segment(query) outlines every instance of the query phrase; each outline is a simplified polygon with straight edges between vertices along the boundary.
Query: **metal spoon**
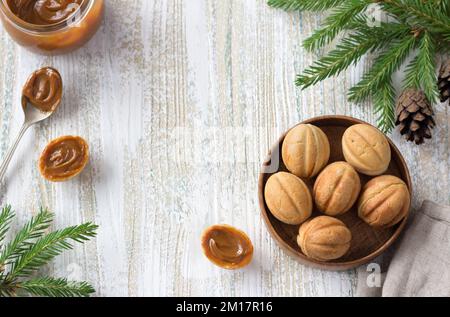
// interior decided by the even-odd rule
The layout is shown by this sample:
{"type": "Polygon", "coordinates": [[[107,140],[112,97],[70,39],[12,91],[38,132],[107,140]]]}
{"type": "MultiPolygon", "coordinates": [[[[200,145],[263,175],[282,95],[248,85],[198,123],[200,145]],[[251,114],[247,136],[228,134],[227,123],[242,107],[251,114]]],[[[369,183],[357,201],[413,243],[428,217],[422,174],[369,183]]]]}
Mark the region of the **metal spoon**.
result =
{"type": "MultiPolygon", "coordinates": [[[[21,128],[18,136],[15,141],[6,154],[4,160],[0,166],[0,182],[2,181],[5,175],[7,168],[20,141],[24,135],[27,130],[33,125],[42,121],[50,117],[58,108],[61,102],[61,98],[58,98],[50,108],[53,110],[49,111],[43,111],[39,109],[26,97],[23,92],[21,101],[24,114],[24,122],[21,128]]],[[[61,90],[62,88],[62,82],[61,77],[58,72],[54,69],[49,68],[45,67],[33,73],[30,77],[27,82],[28,83],[34,74],[40,71],[44,70],[49,69],[56,72],[59,77],[61,90]]]]}

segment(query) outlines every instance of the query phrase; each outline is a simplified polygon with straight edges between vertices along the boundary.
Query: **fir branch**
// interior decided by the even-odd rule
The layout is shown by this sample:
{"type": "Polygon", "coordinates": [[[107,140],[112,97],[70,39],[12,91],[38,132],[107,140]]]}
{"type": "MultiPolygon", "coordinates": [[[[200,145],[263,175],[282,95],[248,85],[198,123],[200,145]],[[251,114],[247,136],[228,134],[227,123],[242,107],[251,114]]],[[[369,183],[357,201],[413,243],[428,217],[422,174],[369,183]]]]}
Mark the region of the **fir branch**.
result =
{"type": "Polygon", "coordinates": [[[6,205],[2,210],[0,214],[0,252],[1,250],[2,243],[5,238],[6,234],[9,229],[9,228],[11,221],[14,217],[14,213],[12,210],[10,205],[6,205]]]}
{"type": "Polygon", "coordinates": [[[404,82],[404,88],[414,88],[423,91],[430,102],[435,103],[439,95],[436,72],[436,48],[434,40],[428,31],[424,31],[424,33],[420,40],[418,53],[417,55],[406,68],[406,74],[404,82]]]}
{"type": "Polygon", "coordinates": [[[450,17],[450,1],[446,0],[435,0],[435,6],[440,10],[445,13],[450,17]]]}
{"type": "Polygon", "coordinates": [[[79,282],[69,281],[64,278],[60,278],[42,277],[19,283],[15,287],[18,292],[22,290],[28,292],[33,295],[37,296],[54,297],[87,297],[95,292],[92,286],[86,282],[79,282]]]}
{"type": "Polygon", "coordinates": [[[364,55],[368,52],[374,51],[386,45],[396,38],[400,38],[408,34],[409,28],[401,24],[393,23],[382,23],[377,27],[370,27],[365,24],[359,23],[355,30],[340,42],[334,50],[318,60],[297,77],[296,84],[304,89],[321,81],[329,77],[335,76],[346,69],[350,66],[356,64],[360,59],[364,55]]]}
{"type": "Polygon", "coordinates": [[[304,89],[325,79],[339,74],[350,66],[356,64],[367,53],[382,51],[376,58],[370,70],[364,74],[362,80],[354,87],[350,89],[349,100],[360,103],[369,97],[373,98],[375,111],[378,115],[378,126],[387,133],[394,125],[395,94],[392,83],[392,76],[414,49],[418,48],[418,54],[410,63],[406,69],[405,87],[414,87],[422,90],[430,101],[435,101],[438,94],[438,89],[436,85],[436,55],[440,53],[447,53],[450,48],[450,0],[372,0],[367,2],[378,3],[379,8],[392,18],[394,22],[386,23],[381,22],[378,27],[368,27],[367,21],[362,18],[366,16],[363,6],[364,0],[344,0],[340,2],[304,0],[270,0],[271,4],[276,7],[301,10],[314,9],[321,10],[325,2],[330,6],[326,9],[333,9],[322,27],[306,40],[302,45],[308,50],[314,50],[322,47],[333,41],[342,31],[347,30],[349,34],[337,44],[336,48],[316,61],[296,78],[296,84],[304,89]],[[315,2],[317,7],[311,9],[310,2],[315,2]]]}
{"type": "Polygon", "coordinates": [[[11,281],[19,277],[22,277],[30,275],[40,267],[46,264],[64,251],[74,248],[70,241],[82,243],[88,240],[96,235],[95,231],[99,227],[91,223],[86,223],[81,225],[69,227],[58,231],[52,232],[38,239],[29,249],[22,253],[18,259],[11,265],[11,269],[6,278],[7,281],[11,281]]]}
{"type": "Polygon", "coordinates": [[[394,88],[392,84],[392,79],[390,78],[385,82],[383,82],[373,94],[373,98],[375,113],[378,117],[377,122],[378,127],[385,133],[389,132],[394,128],[395,124],[395,92],[394,88]]]}
{"type": "Polygon", "coordinates": [[[394,41],[389,48],[379,55],[372,66],[372,68],[366,73],[358,84],[350,89],[349,94],[349,100],[353,102],[362,102],[367,99],[370,95],[384,83],[388,81],[396,70],[397,71],[407,56],[410,54],[416,43],[416,38],[413,33],[408,36],[394,41]]]}
{"type": "Polygon", "coordinates": [[[399,19],[403,19],[410,22],[410,25],[421,26],[430,30],[431,31],[441,32],[450,37],[450,17],[443,10],[439,10],[435,1],[411,0],[381,0],[380,3],[381,7],[388,13],[395,18],[399,19]]]}
{"type": "Polygon", "coordinates": [[[17,295],[14,286],[2,280],[0,280],[0,297],[13,297],[17,295]]]}
{"type": "Polygon", "coordinates": [[[49,227],[53,219],[53,215],[46,209],[41,208],[39,213],[34,217],[21,229],[13,240],[5,246],[0,255],[0,266],[5,266],[11,261],[19,257],[29,248],[31,241],[42,236],[49,227]]]}
{"type": "Polygon", "coordinates": [[[348,24],[356,17],[365,10],[372,1],[373,0],[349,0],[336,7],[332,12],[325,20],[321,28],[313,33],[313,34],[303,42],[303,47],[309,51],[312,51],[320,48],[333,41],[340,32],[345,29],[348,24]]]}
{"type": "Polygon", "coordinates": [[[269,0],[268,3],[271,7],[283,9],[287,11],[301,10],[302,11],[323,11],[337,6],[345,2],[347,0],[269,0]]]}
{"type": "MultiPolygon", "coordinates": [[[[97,225],[89,223],[71,227],[44,235],[53,220],[53,215],[47,210],[41,208],[40,212],[25,225],[11,242],[4,247],[0,256],[0,297],[9,296],[17,296],[27,293],[39,296],[88,296],[94,292],[92,286],[85,282],[75,282],[62,278],[44,277],[24,280],[30,275],[65,250],[73,248],[71,242],[77,242],[82,243],[88,240],[96,234],[97,225]]],[[[10,206],[6,206],[0,213],[0,237],[4,238],[14,215],[10,206]]]]}

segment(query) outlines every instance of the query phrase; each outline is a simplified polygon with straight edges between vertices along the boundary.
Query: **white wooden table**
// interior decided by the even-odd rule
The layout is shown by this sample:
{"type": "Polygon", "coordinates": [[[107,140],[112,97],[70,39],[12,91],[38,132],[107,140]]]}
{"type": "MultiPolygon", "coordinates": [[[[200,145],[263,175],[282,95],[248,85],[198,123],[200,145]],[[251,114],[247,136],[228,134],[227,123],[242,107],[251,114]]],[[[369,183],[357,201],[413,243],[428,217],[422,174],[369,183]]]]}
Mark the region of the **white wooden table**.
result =
{"type": "MultiPolygon", "coordinates": [[[[105,20],[98,34],[86,47],[70,55],[55,57],[37,56],[16,46],[2,28],[0,32],[0,153],[2,157],[17,133],[22,120],[20,101],[21,87],[29,74],[40,66],[51,65],[60,70],[64,79],[65,95],[62,107],[52,119],[28,132],[13,160],[0,195],[2,203],[11,203],[19,214],[16,229],[44,204],[56,213],[56,227],[90,221],[101,225],[97,239],[59,257],[48,269],[50,274],[88,280],[95,286],[98,296],[203,296],[312,296],[321,295],[350,296],[354,293],[356,273],[352,271],[339,273],[320,271],[302,266],[287,256],[271,239],[260,217],[257,198],[257,180],[260,163],[270,146],[284,130],[304,119],[323,114],[344,114],[374,122],[370,103],[358,105],[348,103],[344,94],[359,77],[370,61],[366,60],[340,77],[302,92],[294,86],[294,76],[315,59],[301,48],[301,41],[317,27],[321,18],[313,14],[287,13],[269,8],[263,0],[108,0],[105,20]],[[256,252],[253,263],[242,272],[228,272],[216,269],[201,255],[199,239],[202,229],[214,223],[228,223],[246,230],[254,241],[256,252]],[[50,139],[67,134],[81,135],[89,141],[92,153],[90,164],[80,177],[67,183],[53,184],[42,179],[36,167],[40,152],[50,139]]],[[[450,107],[438,105],[433,140],[420,147],[405,143],[396,131],[392,137],[407,159],[414,182],[414,208],[426,198],[442,203],[450,204],[449,146],[450,142],[450,107]]]]}

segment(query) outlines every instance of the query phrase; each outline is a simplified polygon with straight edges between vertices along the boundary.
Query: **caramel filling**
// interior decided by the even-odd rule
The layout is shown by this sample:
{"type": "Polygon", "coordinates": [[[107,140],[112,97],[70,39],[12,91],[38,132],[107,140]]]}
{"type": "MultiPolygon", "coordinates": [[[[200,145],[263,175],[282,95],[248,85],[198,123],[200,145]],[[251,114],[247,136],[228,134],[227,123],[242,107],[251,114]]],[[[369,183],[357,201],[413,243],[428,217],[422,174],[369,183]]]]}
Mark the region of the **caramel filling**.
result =
{"type": "Polygon", "coordinates": [[[62,80],[58,72],[51,68],[42,68],[31,75],[23,89],[23,94],[33,106],[44,112],[49,112],[54,111],[61,101],[62,93],[62,80]]]}
{"type": "Polygon", "coordinates": [[[216,264],[225,268],[238,268],[247,265],[251,259],[253,251],[252,243],[245,233],[232,227],[223,225],[224,226],[213,226],[206,231],[203,238],[203,248],[207,257],[216,264]]]}
{"type": "Polygon", "coordinates": [[[26,22],[37,25],[48,25],[60,22],[68,18],[79,9],[83,1],[84,0],[6,0],[8,6],[15,15],[26,22]]]}
{"type": "Polygon", "coordinates": [[[63,181],[77,175],[86,166],[88,159],[88,145],[81,137],[66,136],[52,141],[46,148],[42,154],[40,160],[40,171],[46,179],[54,181],[63,181]]]}

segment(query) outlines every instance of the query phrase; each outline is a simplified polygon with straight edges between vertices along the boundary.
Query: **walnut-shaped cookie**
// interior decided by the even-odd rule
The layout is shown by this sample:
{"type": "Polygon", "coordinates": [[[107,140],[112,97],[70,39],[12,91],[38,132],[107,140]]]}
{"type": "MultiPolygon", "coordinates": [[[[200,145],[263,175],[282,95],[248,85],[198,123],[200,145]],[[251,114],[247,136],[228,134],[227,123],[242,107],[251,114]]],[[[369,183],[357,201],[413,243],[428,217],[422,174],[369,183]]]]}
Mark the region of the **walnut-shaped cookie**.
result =
{"type": "Polygon", "coordinates": [[[316,206],[319,210],[327,215],[332,216],[340,215],[348,211],[354,204],[358,198],[361,188],[361,184],[359,176],[355,169],[349,164],[345,162],[335,162],[326,167],[319,175],[316,180],[314,186],[313,195],[316,206]]]}
{"type": "Polygon", "coordinates": [[[301,179],[294,175],[286,172],[280,172],[271,176],[266,183],[264,192],[266,204],[274,217],[286,224],[297,225],[302,223],[311,216],[313,205],[311,193],[305,183],[301,179]]]}
{"type": "Polygon", "coordinates": [[[299,234],[297,237],[297,242],[302,251],[306,256],[319,261],[328,261],[340,258],[346,254],[350,248],[352,236],[350,231],[346,225],[341,221],[335,218],[327,216],[319,216],[302,224],[299,230],[299,234]]]}
{"type": "Polygon", "coordinates": [[[357,124],[348,128],[343,135],[342,144],[342,148],[345,160],[355,168],[359,172],[371,176],[375,176],[383,174],[388,168],[391,158],[391,151],[389,143],[384,134],[374,127],[367,124],[357,124]]]}
{"type": "Polygon", "coordinates": [[[284,140],[282,146],[282,159],[287,169],[292,173],[301,178],[310,178],[315,176],[327,165],[330,155],[330,146],[328,138],[320,128],[310,124],[300,124],[289,131],[284,140]]]}
{"type": "Polygon", "coordinates": [[[378,227],[385,228],[393,226],[401,221],[408,214],[410,207],[410,194],[407,186],[400,178],[389,175],[384,175],[371,179],[364,187],[358,202],[358,216],[365,222],[374,227],[378,227]]]}

